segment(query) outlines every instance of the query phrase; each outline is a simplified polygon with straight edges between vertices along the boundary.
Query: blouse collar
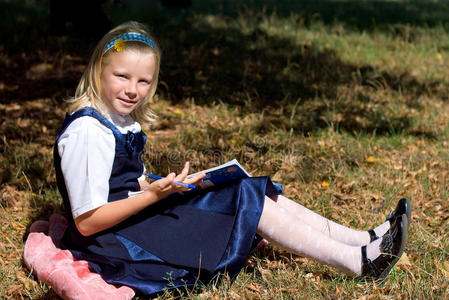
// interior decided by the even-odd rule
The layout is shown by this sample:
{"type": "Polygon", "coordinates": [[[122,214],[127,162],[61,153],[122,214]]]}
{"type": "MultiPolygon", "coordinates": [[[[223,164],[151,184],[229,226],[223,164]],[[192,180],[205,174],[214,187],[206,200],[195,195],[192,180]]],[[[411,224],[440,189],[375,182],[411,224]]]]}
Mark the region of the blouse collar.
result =
{"type": "MultiPolygon", "coordinates": [[[[112,110],[107,106],[101,102],[98,101],[97,106],[100,113],[117,127],[121,133],[125,134],[129,131],[136,133],[141,130],[140,124],[133,119],[130,115],[121,115],[112,110]]],[[[87,102],[89,103],[85,106],[92,106],[91,102],[87,102]]]]}

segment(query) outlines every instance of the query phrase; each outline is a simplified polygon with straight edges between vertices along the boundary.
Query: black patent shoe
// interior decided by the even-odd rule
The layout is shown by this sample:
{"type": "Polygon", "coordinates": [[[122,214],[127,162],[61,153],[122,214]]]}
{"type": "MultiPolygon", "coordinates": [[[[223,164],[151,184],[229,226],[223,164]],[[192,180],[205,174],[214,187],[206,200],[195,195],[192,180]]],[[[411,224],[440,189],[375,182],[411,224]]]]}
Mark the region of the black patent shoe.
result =
{"type": "Polygon", "coordinates": [[[393,219],[392,225],[388,232],[383,235],[380,247],[379,245],[381,254],[375,259],[373,260],[367,258],[366,250],[366,246],[362,246],[362,277],[367,278],[371,278],[377,281],[384,281],[391,269],[397,262],[403,253],[407,239],[407,226],[408,228],[407,218],[405,214],[393,219]]]}
{"type": "Polygon", "coordinates": [[[404,214],[407,216],[407,231],[411,220],[411,209],[412,211],[411,201],[405,198],[401,198],[398,202],[398,203],[395,209],[386,217],[386,221],[390,221],[390,225],[394,220],[396,218],[404,214]]]}
{"type": "MultiPolygon", "coordinates": [[[[411,221],[411,209],[412,211],[411,201],[405,198],[401,198],[398,202],[398,203],[395,209],[386,217],[386,221],[390,221],[390,226],[392,226],[393,221],[398,217],[404,214],[407,216],[407,226],[405,227],[408,232],[409,225],[411,221]]],[[[368,230],[368,231],[370,238],[370,242],[372,242],[380,237],[375,233],[375,231],[371,229],[372,230],[368,230]]]]}

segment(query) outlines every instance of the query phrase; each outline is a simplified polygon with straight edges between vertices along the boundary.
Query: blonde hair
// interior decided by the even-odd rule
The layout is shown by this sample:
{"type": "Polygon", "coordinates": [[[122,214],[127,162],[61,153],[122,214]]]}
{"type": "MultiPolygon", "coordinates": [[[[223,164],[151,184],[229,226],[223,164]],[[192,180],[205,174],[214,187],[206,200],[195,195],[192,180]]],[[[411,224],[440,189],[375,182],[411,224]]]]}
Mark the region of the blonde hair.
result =
{"type": "Polygon", "coordinates": [[[136,121],[144,125],[150,124],[155,120],[156,116],[150,108],[157,86],[160,67],[161,52],[159,47],[155,41],[149,33],[148,29],[141,23],[131,21],[122,24],[109,31],[98,43],[95,48],[88,64],[81,78],[76,90],[74,97],[68,100],[71,104],[68,111],[73,112],[83,105],[90,101],[93,107],[102,113],[99,103],[105,104],[101,98],[101,85],[100,76],[105,64],[105,60],[114,50],[109,50],[105,52],[106,45],[115,37],[124,33],[133,32],[144,34],[153,41],[154,47],[138,41],[126,41],[126,49],[130,48],[142,51],[149,51],[155,54],[156,60],[155,72],[147,96],[131,114],[136,121]]]}

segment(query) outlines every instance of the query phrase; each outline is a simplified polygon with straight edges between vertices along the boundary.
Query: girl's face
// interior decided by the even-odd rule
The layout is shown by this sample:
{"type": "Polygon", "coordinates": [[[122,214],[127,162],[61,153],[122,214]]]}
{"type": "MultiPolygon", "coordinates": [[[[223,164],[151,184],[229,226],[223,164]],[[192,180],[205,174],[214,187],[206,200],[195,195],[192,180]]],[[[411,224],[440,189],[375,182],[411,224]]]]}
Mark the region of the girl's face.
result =
{"type": "Polygon", "coordinates": [[[121,115],[128,115],[143,101],[149,92],[156,66],[156,56],[150,52],[144,52],[131,49],[126,49],[122,51],[111,53],[106,59],[100,78],[101,82],[101,93],[102,99],[109,108],[121,115]]]}

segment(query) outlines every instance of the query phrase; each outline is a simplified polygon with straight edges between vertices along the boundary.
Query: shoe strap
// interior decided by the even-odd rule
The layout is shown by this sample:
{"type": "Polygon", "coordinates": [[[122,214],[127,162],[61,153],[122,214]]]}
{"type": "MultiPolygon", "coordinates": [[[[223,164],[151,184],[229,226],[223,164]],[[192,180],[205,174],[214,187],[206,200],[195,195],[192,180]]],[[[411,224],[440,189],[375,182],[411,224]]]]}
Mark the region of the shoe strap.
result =
{"type": "Polygon", "coordinates": [[[372,260],[367,258],[367,256],[366,245],[361,247],[362,261],[362,275],[365,276],[370,276],[377,277],[379,273],[377,266],[376,266],[372,260]]]}
{"type": "Polygon", "coordinates": [[[365,245],[361,247],[362,261],[363,262],[365,262],[367,260],[367,256],[366,245],[365,245]]]}
{"type": "Polygon", "coordinates": [[[373,229],[372,229],[368,230],[368,231],[370,238],[370,242],[372,242],[378,239],[379,238],[373,229]]]}

